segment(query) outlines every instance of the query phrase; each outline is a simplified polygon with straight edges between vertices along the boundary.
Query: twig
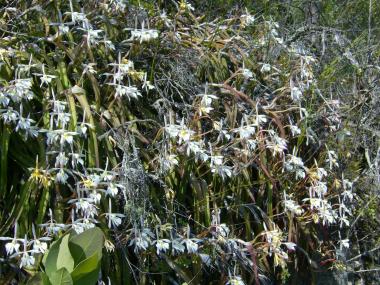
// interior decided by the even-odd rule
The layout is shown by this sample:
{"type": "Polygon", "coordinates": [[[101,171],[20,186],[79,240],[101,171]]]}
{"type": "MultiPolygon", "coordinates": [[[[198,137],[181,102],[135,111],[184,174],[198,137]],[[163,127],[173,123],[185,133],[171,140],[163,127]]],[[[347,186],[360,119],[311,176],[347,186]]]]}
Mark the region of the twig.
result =
{"type": "Polygon", "coordinates": [[[363,253],[356,256],[346,261],[349,262],[350,262],[354,260],[358,259],[364,255],[375,251],[380,249],[380,246],[376,247],[368,251],[363,252],[363,253]]]}

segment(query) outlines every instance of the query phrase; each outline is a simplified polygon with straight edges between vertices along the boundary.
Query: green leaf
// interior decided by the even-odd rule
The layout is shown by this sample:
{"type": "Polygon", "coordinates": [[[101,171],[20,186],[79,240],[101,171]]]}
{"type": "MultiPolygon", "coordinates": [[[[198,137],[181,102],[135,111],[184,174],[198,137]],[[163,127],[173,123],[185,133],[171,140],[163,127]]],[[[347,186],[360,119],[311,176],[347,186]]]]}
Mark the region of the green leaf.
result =
{"type": "Polygon", "coordinates": [[[179,264],[178,264],[170,259],[168,256],[164,255],[163,255],[167,263],[172,269],[174,271],[185,281],[188,283],[190,283],[192,279],[190,276],[189,272],[179,264]]]}
{"type": "Polygon", "coordinates": [[[28,280],[27,285],[52,285],[49,280],[48,276],[43,272],[36,273],[33,277],[28,280]]]}
{"type": "Polygon", "coordinates": [[[71,275],[74,282],[74,285],[91,285],[95,284],[98,279],[99,272],[100,266],[100,262],[101,258],[97,252],[95,252],[92,256],[84,260],[77,265],[71,275]]]}
{"type": "Polygon", "coordinates": [[[52,244],[46,256],[44,256],[43,263],[44,264],[46,273],[50,276],[54,272],[62,268],[66,268],[70,273],[74,267],[74,260],[70,253],[69,246],[68,244],[70,235],[66,235],[61,238],[52,244]]]}
{"type": "Polygon", "coordinates": [[[27,206],[29,202],[29,198],[32,191],[32,186],[31,188],[32,182],[28,181],[21,186],[21,191],[20,198],[13,203],[12,211],[11,209],[10,211],[10,215],[6,221],[1,223],[0,234],[0,235],[4,235],[5,233],[14,222],[18,220],[27,206]]]}
{"type": "Polygon", "coordinates": [[[7,179],[8,171],[7,173],[8,165],[8,150],[9,144],[10,132],[7,125],[4,125],[3,130],[1,142],[1,147],[0,168],[1,169],[0,176],[0,182],[1,180],[0,187],[0,197],[3,199],[6,193],[7,187],[7,179]]]}
{"type": "Polygon", "coordinates": [[[85,115],[87,122],[89,122],[92,127],[89,130],[90,137],[88,153],[89,153],[89,162],[90,166],[95,167],[99,167],[99,151],[98,147],[97,136],[95,128],[95,123],[94,119],[92,115],[91,109],[87,99],[85,90],[79,86],[75,85],[71,90],[72,94],[74,94],[81,106],[85,115]]]}
{"type": "Polygon", "coordinates": [[[90,257],[95,253],[99,254],[98,255],[100,259],[102,255],[102,250],[104,242],[104,237],[103,233],[100,228],[96,228],[89,229],[78,235],[73,236],[69,241],[69,247],[71,254],[73,257],[76,265],[77,265],[84,260],[90,257]]]}
{"type": "Polygon", "coordinates": [[[40,199],[38,209],[38,214],[36,219],[36,223],[38,224],[42,224],[43,220],[43,219],[45,216],[46,211],[48,203],[49,203],[50,191],[49,187],[44,187],[40,199]]]}
{"type": "Polygon", "coordinates": [[[73,281],[69,273],[66,268],[62,268],[57,271],[53,272],[49,277],[50,282],[55,285],[73,285],[73,281]]]}

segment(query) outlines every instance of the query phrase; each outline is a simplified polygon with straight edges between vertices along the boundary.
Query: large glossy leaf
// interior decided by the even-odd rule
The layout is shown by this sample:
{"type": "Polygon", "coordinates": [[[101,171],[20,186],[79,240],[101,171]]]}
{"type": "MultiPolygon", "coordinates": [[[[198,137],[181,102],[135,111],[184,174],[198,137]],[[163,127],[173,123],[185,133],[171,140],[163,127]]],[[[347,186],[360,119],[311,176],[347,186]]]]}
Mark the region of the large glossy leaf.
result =
{"type": "Polygon", "coordinates": [[[104,242],[104,236],[102,231],[98,228],[93,228],[88,230],[87,230],[82,233],[78,235],[73,236],[69,241],[69,247],[71,254],[74,258],[75,266],[87,258],[97,253],[100,259],[102,255],[102,250],[104,242]]]}
{"type": "Polygon", "coordinates": [[[62,268],[58,270],[49,275],[49,279],[52,284],[57,285],[72,285],[73,283],[73,281],[69,273],[65,268],[62,268]]]}
{"type": "Polygon", "coordinates": [[[98,278],[100,266],[100,260],[101,258],[98,253],[95,252],[93,255],[86,259],[81,262],[76,266],[71,275],[74,282],[74,285],[91,285],[95,284],[98,278]]]}
{"type": "Polygon", "coordinates": [[[74,269],[74,260],[70,253],[68,245],[70,235],[66,235],[61,238],[52,244],[46,256],[44,256],[43,263],[44,264],[46,273],[49,275],[53,272],[57,271],[58,269],[65,268],[70,272],[74,269]]]}

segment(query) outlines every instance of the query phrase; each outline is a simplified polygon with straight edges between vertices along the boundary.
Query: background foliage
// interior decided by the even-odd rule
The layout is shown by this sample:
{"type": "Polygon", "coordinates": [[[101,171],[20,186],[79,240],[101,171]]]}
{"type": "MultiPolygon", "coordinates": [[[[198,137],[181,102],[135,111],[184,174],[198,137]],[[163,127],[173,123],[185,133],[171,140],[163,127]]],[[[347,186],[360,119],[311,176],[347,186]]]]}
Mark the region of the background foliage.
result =
{"type": "Polygon", "coordinates": [[[379,70],[379,5],[378,1],[183,1],[8,1],[0,6],[0,97],[1,111],[0,204],[0,232],[2,243],[0,270],[1,283],[60,284],[92,284],[96,281],[115,284],[281,284],[345,284],[348,279],[374,285],[379,276],[379,70]]]}

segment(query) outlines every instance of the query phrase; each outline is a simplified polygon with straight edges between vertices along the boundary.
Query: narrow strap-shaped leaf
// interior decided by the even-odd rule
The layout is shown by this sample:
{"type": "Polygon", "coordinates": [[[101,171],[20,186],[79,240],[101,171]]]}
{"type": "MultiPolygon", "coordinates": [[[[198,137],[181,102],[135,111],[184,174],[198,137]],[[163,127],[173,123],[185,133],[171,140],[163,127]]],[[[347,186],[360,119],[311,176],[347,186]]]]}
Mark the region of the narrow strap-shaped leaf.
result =
{"type": "Polygon", "coordinates": [[[42,224],[46,211],[49,200],[50,195],[50,191],[49,187],[44,187],[40,198],[38,210],[38,215],[36,221],[37,224],[42,224]]]}
{"type": "Polygon", "coordinates": [[[11,213],[9,217],[6,221],[7,222],[1,223],[2,225],[0,229],[0,235],[4,235],[9,229],[21,215],[23,211],[23,210],[29,202],[30,192],[31,194],[32,188],[32,183],[28,180],[26,183],[22,185],[21,190],[20,198],[14,203],[14,207],[12,208],[11,213]]]}
{"type": "Polygon", "coordinates": [[[7,185],[7,179],[8,153],[9,141],[10,133],[8,127],[9,126],[4,125],[2,134],[1,147],[1,152],[0,169],[1,173],[0,174],[0,195],[1,199],[4,199],[6,193],[7,185]]]}
{"type": "Polygon", "coordinates": [[[92,127],[88,129],[90,134],[89,153],[89,165],[92,167],[99,167],[99,159],[98,146],[97,137],[96,133],[94,120],[92,114],[84,89],[77,86],[76,86],[72,88],[72,92],[75,96],[80,104],[84,112],[85,112],[86,118],[91,125],[92,127]]]}

